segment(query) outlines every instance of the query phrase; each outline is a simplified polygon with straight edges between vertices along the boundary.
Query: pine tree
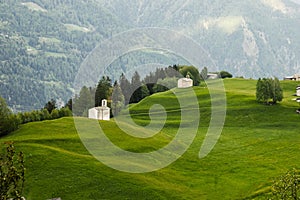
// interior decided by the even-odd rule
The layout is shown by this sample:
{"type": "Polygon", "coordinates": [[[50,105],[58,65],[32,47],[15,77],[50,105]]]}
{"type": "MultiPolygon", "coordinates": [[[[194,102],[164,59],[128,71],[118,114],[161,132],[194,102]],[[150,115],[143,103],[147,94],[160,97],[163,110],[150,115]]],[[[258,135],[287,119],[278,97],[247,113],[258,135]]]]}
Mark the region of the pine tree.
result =
{"type": "Polygon", "coordinates": [[[140,78],[140,76],[136,70],[132,78],[131,83],[131,88],[133,92],[131,96],[129,104],[130,103],[136,103],[140,101],[142,95],[141,92],[140,88],[142,85],[140,78]]]}
{"type": "Polygon", "coordinates": [[[139,101],[150,95],[150,93],[146,85],[144,83],[140,88],[141,92],[141,96],[139,101]]]}
{"type": "Polygon", "coordinates": [[[95,106],[101,106],[101,103],[103,99],[108,99],[110,95],[111,82],[110,78],[106,76],[107,77],[103,76],[101,80],[98,83],[95,93],[95,106]]]}
{"type": "Polygon", "coordinates": [[[44,107],[44,108],[48,110],[49,113],[53,112],[51,111],[57,108],[56,105],[56,101],[53,99],[52,99],[46,103],[44,107]]]}
{"type": "Polygon", "coordinates": [[[92,96],[90,93],[90,89],[85,86],[83,86],[80,92],[79,96],[74,99],[73,113],[78,116],[87,116],[88,110],[89,109],[92,107],[93,107],[93,103],[92,96]]]}
{"type": "Polygon", "coordinates": [[[271,92],[270,97],[272,100],[272,101],[274,104],[278,102],[276,101],[282,101],[283,97],[283,92],[279,82],[278,78],[273,78],[275,79],[271,79],[271,92]]]}
{"type": "Polygon", "coordinates": [[[132,91],[134,91],[130,99],[130,103],[136,103],[138,102],[147,96],[149,96],[150,93],[146,85],[142,83],[140,79],[140,74],[139,76],[138,72],[135,72],[132,78],[131,85],[132,91]]]}
{"type": "Polygon", "coordinates": [[[124,96],[125,101],[125,105],[129,104],[130,99],[132,91],[131,93],[131,85],[130,83],[123,73],[122,74],[120,77],[120,87],[122,92],[124,96]]]}
{"type": "Polygon", "coordinates": [[[201,77],[203,80],[207,80],[208,76],[208,71],[207,67],[204,67],[201,72],[201,77]]]}
{"type": "Polygon", "coordinates": [[[120,112],[124,105],[124,96],[122,92],[121,88],[117,82],[117,80],[114,85],[113,91],[112,94],[112,112],[114,116],[117,116],[119,112],[120,112]]]}

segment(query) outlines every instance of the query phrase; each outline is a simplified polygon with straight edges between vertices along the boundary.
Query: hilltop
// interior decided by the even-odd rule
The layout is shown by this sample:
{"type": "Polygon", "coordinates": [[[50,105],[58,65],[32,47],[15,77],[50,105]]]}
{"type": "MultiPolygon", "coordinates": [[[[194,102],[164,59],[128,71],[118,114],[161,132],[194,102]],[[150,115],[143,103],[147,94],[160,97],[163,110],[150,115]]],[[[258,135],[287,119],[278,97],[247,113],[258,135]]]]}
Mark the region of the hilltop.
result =
{"type": "MultiPolygon", "coordinates": [[[[59,197],[65,199],[157,199],[229,199],[266,198],[273,180],[291,168],[299,166],[299,137],[298,130],[299,116],[295,112],[299,105],[292,100],[297,82],[289,81],[281,83],[284,90],[285,101],[277,105],[269,106],[257,104],[255,100],[255,80],[233,79],[224,80],[227,98],[227,115],[222,135],[211,153],[203,159],[198,159],[198,154],[205,135],[210,118],[210,103],[208,89],[202,86],[193,88],[199,101],[201,116],[200,124],[196,138],[186,153],[178,160],[166,168],[153,172],[141,174],[130,174],[111,169],[99,162],[89,154],[81,142],[74,126],[73,118],[66,118],[50,121],[31,123],[24,125],[17,131],[8,136],[0,138],[0,142],[14,140],[17,150],[23,150],[26,156],[26,182],[24,194],[27,199],[47,199],[53,197],[59,197]]],[[[166,125],[162,131],[154,137],[149,139],[138,139],[125,135],[117,126],[113,119],[108,122],[100,121],[101,126],[111,141],[123,149],[135,152],[146,152],[156,150],[164,146],[170,142],[177,130],[180,119],[180,109],[176,99],[171,91],[151,95],[139,103],[131,106],[131,115],[138,124],[147,124],[149,120],[147,110],[151,104],[160,103],[167,109],[168,116],[166,125]]],[[[90,119],[76,118],[84,123],[90,119]]],[[[185,92],[175,88],[174,92],[185,92]]]]}

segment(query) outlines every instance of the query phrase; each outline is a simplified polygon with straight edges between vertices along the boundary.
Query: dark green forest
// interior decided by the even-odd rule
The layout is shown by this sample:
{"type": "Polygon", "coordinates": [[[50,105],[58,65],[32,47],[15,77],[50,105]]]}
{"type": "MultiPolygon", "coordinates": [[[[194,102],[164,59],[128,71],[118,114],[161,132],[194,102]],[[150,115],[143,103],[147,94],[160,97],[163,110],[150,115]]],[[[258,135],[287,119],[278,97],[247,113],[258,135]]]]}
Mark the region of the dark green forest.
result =
{"type": "MultiPolygon", "coordinates": [[[[39,0],[24,3],[18,0],[1,0],[0,9],[0,95],[5,98],[8,104],[15,112],[20,111],[28,111],[41,108],[48,99],[62,99],[66,102],[73,94],[73,83],[76,73],[82,62],[95,47],[102,41],[109,38],[113,35],[123,31],[130,27],[122,22],[107,10],[98,5],[97,1],[92,0],[87,2],[81,1],[53,1],[39,0]]],[[[145,51],[133,52],[118,59],[107,70],[113,80],[117,80],[122,72],[127,72],[129,67],[133,76],[134,68],[141,64],[156,62],[168,64],[177,62],[177,58],[172,57],[145,51]]]]}
{"type": "Polygon", "coordinates": [[[81,62],[102,38],[109,38],[112,34],[124,29],[119,22],[111,23],[115,20],[110,14],[103,10],[95,9],[93,1],[89,1],[88,5],[82,6],[83,2],[71,1],[34,1],[36,4],[44,6],[45,11],[37,10],[33,10],[35,4],[22,4],[21,1],[13,0],[2,0],[0,7],[0,95],[5,98],[10,106],[14,105],[13,109],[20,111],[30,110],[41,107],[46,101],[52,98],[61,98],[65,100],[69,98],[72,94],[72,81],[81,62]],[[112,26],[112,24],[118,24],[118,26],[112,26]],[[80,27],[87,28],[81,30],[80,27]]]}

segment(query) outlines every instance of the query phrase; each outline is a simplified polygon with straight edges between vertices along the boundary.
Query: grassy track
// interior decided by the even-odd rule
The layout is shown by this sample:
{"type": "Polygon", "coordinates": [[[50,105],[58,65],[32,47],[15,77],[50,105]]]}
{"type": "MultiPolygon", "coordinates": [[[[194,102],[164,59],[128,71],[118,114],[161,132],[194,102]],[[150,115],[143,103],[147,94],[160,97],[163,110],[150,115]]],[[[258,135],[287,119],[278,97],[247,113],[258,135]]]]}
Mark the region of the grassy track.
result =
{"type": "MultiPolygon", "coordinates": [[[[19,130],[8,136],[0,138],[1,145],[5,141],[15,141],[17,149],[24,151],[26,158],[26,175],[25,196],[29,199],[43,200],[53,197],[60,197],[64,200],[85,199],[240,199],[266,199],[273,179],[289,169],[300,166],[300,143],[299,124],[300,116],[294,113],[299,105],[292,100],[298,82],[282,82],[285,98],[283,102],[277,105],[269,106],[260,105],[255,102],[255,80],[229,79],[224,81],[226,89],[227,101],[227,115],[225,125],[221,137],[212,152],[202,160],[197,157],[206,132],[210,117],[210,108],[209,93],[205,87],[195,87],[194,89],[198,97],[201,115],[201,119],[198,134],[188,151],[178,160],[169,166],[156,172],[141,174],[132,174],[116,171],[105,166],[92,157],[82,144],[76,131],[72,117],[56,120],[32,123],[24,125],[19,130]]],[[[161,148],[173,139],[180,122],[180,111],[178,102],[171,91],[154,95],[131,107],[131,115],[138,124],[146,125],[149,121],[148,110],[151,105],[158,103],[163,104],[167,112],[167,123],[161,132],[151,139],[137,139],[123,133],[112,120],[108,122],[101,122],[101,126],[105,132],[114,143],[124,149],[136,152],[147,152],[161,148]]],[[[184,92],[176,89],[175,92],[184,92]]]]}

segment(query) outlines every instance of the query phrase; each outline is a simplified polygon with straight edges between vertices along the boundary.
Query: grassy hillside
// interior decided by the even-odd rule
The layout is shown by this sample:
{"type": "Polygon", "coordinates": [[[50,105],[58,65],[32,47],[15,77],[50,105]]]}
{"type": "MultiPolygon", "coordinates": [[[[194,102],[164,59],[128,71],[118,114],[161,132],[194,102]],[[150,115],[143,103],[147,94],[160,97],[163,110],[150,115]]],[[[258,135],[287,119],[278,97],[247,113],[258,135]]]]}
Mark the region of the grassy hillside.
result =
{"type": "MultiPolygon", "coordinates": [[[[209,93],[205,87],[194,87],[195,91],[199,100],[201,119],[198,134],[188,151],[178,160],[171,165],[158,171],[144,174],[130,174],[111,169],[102,164],[92,157],[82,144],[75,129],[73,118],[68,118],[27,124],[23,126],[19,130],[8,136],[0,139],[1,144],[5,141],[15,141],[17,149],[24,151],[26,158],[26,176],[25,195],[28,199],[39,200],[55,197],[60,197],[64,200],[73,199],[240,199],[265,198],[273,179],[290,169],[299,166],[300,147],[298,129],[298,125],[300,116],[295,113],[298,104],[292,101],[297,82],[282,82],[285,99],[280,105],[270,106],[259,105],[255,101],[255,80],[232,79],[224,81],[227,95],[227,115],[225,125],[220,139],[211,153],[203,159],[199,159],[198,155],[207,127],[210,117],[210,108],[209,93]]],[[[116,125],[113,119],[109,122],[100,122],[105,132],[114,143],[124,149],[136,152],[146,152],[161,148],[171,141],[178,128],[180,113],[177,100],[171,92],[167,92],[154,95],[131,107],[131,114],[136,122],[140,124],[147,124],[149,119],[147,112],[149,106],[155,103],[162,103],[167,111],[167,122],[161,133],[150,139],[138,139],[125,135],[116,125]]],[[[184,94],[184,90],[175,89],[175,92],[179,92],[184,94]]]]}

